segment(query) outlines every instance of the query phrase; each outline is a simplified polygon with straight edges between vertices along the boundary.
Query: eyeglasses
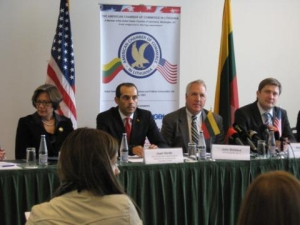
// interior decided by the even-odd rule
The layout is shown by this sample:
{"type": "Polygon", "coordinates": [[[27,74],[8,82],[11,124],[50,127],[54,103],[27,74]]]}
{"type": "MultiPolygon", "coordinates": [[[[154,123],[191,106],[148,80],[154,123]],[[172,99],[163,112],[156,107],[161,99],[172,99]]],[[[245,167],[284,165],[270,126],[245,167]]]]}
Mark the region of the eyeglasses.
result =
{"type": "Polygon", "coordinates": [[[33,103],[37,106],[42,105],[46,107],[47,106],[49,106],[53,103],[50,101],[36,101],[33,103]]]}

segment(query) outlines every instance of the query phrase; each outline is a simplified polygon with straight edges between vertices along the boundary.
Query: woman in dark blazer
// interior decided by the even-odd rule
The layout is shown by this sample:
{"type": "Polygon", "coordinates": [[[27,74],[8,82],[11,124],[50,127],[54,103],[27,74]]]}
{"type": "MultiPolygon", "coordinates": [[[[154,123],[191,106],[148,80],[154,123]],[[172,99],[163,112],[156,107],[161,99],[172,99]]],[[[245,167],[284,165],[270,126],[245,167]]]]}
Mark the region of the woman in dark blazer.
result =
{"type": "Polygon", "coordinates": [[[15,159],[22,159],[26,158],[26,147],[36,147],[36,157],[38,157],[38,152],[41,135],[46,135],[46,139],[48,150],[48,157],[54,157],[58,156],[58,153],[63,142],[69,133],[73,131],[73,126],[71,120],[65,116],[61,116],[53,111],[59,109],[59,104],[62,100],[62,97],[58,90],[55,86],[48,84],[44,84],[37,88],[34,92],[32,99],[32,104],[37,109],[35,113],[19,119],[16,136],[15,151],[15,159]]]}

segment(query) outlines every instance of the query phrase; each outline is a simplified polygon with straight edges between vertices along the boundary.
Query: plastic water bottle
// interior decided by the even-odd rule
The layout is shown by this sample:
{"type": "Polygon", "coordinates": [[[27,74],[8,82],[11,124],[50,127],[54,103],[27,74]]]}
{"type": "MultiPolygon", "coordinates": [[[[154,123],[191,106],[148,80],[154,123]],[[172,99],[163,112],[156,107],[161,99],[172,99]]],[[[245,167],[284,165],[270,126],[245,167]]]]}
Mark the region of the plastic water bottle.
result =
{"type": "Polygon", "coordinates": [[[41,135],[41,137],[39,149],[39,165],[44,166],[48,165],[48,153],[47,146],[46,142],[45,135],[41,135]]]}
{"type": "Polygon", "coordinates": [[[269,156],[272,157],[276,156],[276,143],[274,133],[274,131],[272,130],[269,131],[268,144],[269,156]]]}
{"type": "Polygon", "coordinates": [[[129,151],[127,139],[127,135],[128,134],[124,133],[123,132],[122,139],[120,147],[120,162],[123,163],[128,163],[128,153],[129,151]]]}
{"type": "Polygon", "coordinates": [[[203,133],[203,131],[200,131],[200,134],[198,144],[198,152],[199,154],[198,159],[199,161],[206,160],[206,145],[203,133]]]}

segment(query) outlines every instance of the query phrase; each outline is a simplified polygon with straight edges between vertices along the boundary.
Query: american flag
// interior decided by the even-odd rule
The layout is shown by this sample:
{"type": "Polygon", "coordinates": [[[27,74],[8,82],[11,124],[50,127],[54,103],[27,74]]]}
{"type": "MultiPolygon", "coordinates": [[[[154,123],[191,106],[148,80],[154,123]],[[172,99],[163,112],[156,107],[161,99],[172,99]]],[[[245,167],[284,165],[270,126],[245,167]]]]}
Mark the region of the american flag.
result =
{"type": "Polygon", "coordinates": [[[69,5],[67,0],[61,0],[60,4],[60,8],[57,25],[56,32],[53,42],[51,52],[51,56],[48,65],[47,72],[46,83],[55,85],[59,90],[63,97],[63,101],[60,103],[60,107],[58,111],[59,114],[64,115],[72,120],[73,126],[75,129],[77,126],[76,105],[75,100],[75,77],[74,56],[72,40],[71,33],[71,28],[69,12],[69,5]]]}

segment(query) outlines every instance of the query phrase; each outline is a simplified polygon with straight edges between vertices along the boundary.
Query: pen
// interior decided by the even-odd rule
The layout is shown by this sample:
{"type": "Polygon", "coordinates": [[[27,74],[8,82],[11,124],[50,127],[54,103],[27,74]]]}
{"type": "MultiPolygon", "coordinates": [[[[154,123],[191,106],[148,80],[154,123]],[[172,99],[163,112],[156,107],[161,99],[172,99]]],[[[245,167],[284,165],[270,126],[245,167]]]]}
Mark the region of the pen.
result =
{"type": "Polygon", "coordinates": [[[11,167],[15,165],[10,164],[6,164],[8,165],[2,165],[2,167],[11,167]]]}

